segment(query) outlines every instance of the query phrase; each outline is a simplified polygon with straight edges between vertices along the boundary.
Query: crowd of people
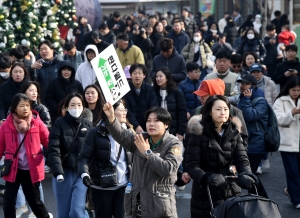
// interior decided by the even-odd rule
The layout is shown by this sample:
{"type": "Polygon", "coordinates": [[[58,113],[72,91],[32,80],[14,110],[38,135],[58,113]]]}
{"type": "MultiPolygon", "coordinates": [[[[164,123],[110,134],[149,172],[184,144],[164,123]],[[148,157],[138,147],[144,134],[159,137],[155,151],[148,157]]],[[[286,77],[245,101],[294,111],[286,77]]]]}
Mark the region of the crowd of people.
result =
{"type": "Polygon", "coordinates": [[[149,217],[177,217],[176,202],[176,192],[184,189],[186,184],[192,181],[193,185],[190,209],[191,217],[210,217],[210,206],[206,188],[211,187],[212,202],[215,207],[230,197],[239,195],[242,187],[252,193],[268,198],[268,194],[258,176],[271,167],[265,147],[265,134],[267,130],[270,107],[276,115],[281,139],[279,148],[286,174],[287,187],[283,189],[296,209],[300,209],[300,143],[299,139],[300,129],[300,64],[297,57],[298,48],[294,43],[297,36],[290,28],[287,16],[276,11],[274,20],[266,26],[267,36],[262,36],[261,15],[248,15],[246,22],[237,10],[224,13],[224,18],[217,22],[212,15],[206,19],[199,12],[195,16],[184,7],[180,15],[168,12],[166,17],[159,14],[149,16],[143,11],[139,11],[137,16],[123,16],[117,11],[110,17],[105,16],[98,29],[93,30],[84,16],[79,18],[79,26],[72,31],[77,40],[65,42],[63,55],[56,52],[50,41],[46,40],[39,43],[37,54],[33,54],[26,46],[18,46],[7,53],[0,53],[0,157],[4,156],[4,169],[11,167],[9,171],[2,170],[2,178],[6,181],[3,210],[5,218],[20,217],[30,209],[29,218],[39,217],[43,218],[54,217],[47,210],[44,204],[42,182],[45,177],[44,173],[52,173],[52,187],[56,202],[58,218],[75,218],[92,217],[94,213],[97,218],[149,217]],[[115,46],[118,57],[131,90],[119,101],[113,105],[105,100],[91,61],[111,44],[115,46]],[[225,181],[224,176],[233,174],[229,169],[234,164],[240,177],[233,181],[225,181]]]}

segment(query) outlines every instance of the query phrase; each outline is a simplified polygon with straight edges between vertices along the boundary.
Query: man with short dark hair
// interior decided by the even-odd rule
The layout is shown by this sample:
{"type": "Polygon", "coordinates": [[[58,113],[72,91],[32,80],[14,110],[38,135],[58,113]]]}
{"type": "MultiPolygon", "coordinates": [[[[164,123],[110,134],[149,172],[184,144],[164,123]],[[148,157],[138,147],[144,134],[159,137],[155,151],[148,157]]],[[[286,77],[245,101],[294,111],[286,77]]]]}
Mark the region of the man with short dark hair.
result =
{"type": "Polygon", "coordinates": [[[117,38],[117,43],[118,47],[116,50],[116,52],[117,54],[123,69],[128,65],[131,65],[136,63],[139,64],[145,64],[145,61],[144,56],[140,48],[134,45],[133,44],[132,40],[130,40],[128,34],[126,33],[120,33],[117,38]]]}
{"type": "Polygon", "coordinates": [[[233,52],[232,45],[231,47],[230,43],[226,42],[226,35],[222,34],[219,34],[218,41],[219,42],[214,43],[211,49],[213,53],[213,55],[215,55],[219,52],[221,51],[225,51],[231,53],[233,52]]]}
{"type": "Polygon", "coordinates": [[[276,27],[276,32],[278,35],[281,31],[281,26],[280,22],[281,18],[281,12],[277,10],[277,11],[274,12],[274,14],[275,18],[270,22],[273,23],[276,27]]]}
{"type": "Polygon", "coordinates": [[[139,23],[140,27],[145,27],[147,26],[149,22],[148,19],[145,18],[145,11],[139,11],[138,16],[137,23],[139,23]]]}
{"type": "Polygon", "coordinates": [[[188,34],[188,35],[193,36],[193,34],[199,30],[199,29],[196,22],[195,21],[195,20],[190,17],[189,16],[189,11],[185,8],[184,8],[181,10],[182,20],[184,23],[185,28],[185,32],[189,33],[188,34]]]}
{"type": "Polygon", "coordinates": [[[129,82],[130,90],[124,97],[128,111],[127,117],[129,121],[133,126],[135,131],[138,133],[145,132],[146,130],[146,123],[144,119],[144,115],[147,110],[154,106],[159,106],[155,91],[153,87],[144,81],[147,71],[145,65],[139,64],[132,64],[129,71],[131,78],[131,82],[129,82]]]}
{"type": "Polygon", "coordinates": [[[157,21],[157,19],[155,15],[153,15],[149,17],[148,24],[153,28],[157,21]]]}
{"type": "Polygon", "coordinates": [[[93,31],[91,37],[93,41],[92,45],[93,44],[96,45],[97,48],[99,53],[100,53],[108,47],[109,45],[108,43],[104,41],[100,38],[100,34],[98,30],[94,30],[96,31],[93,31]]]}
{"type": "Polygon", "coordinates": [[[106,23],[101,23],[99,26],[100,39],[108,43],[109,44],[113,44],[116,48],[116,36],[108,27],[106,23]]]}
{"type": "Polygon", "coordinates": [[[239,9],[235,9],[233,10],[233,14],[232,16],[235,23],[236,23],[237,29],[244,23],[244,21],[241,15],[238,10],[239,9]]]}
{"type": "Polygon", "coordinates": [[[63,56],[63,60],[68,60],[73,63],[72,64],[76,72],[80,64],[84,62],[84,54],[76,49],[74,42],[70,41],[65,43],[64,48],[66,50],[66,54],[63,56]]]}
{"type": "Polygon", "coordinates": [[[185,45],[189,43],[190,41],[190,39],[188,35],[183,31],[181,26],[180,24],[180,20],[178,19],[176,20],[174,20],[173,29],[174,30],[171,30],[167,37],[173,40],[175,49],[178,53],[182,53],[181,52],[185,45]]]}
{"type": "Polygon", "coordinates": [[[7,81],[8,77],[9,79],[9,74],[11,67],[10,61],[8,53],[4,52],[2,53],[0,53],[0,85],[7,81]]]}
{"type": "Polygon", "coordinates": [[[300,66],[299,59],[295,56],[297,56],[298,47],[297,46],[293,44],[294,45],[287,45],[285,49],[286,53],[286,59],[285,61],[278,64],[275,70],[273,77],[275,83],[280,84],[280,89],[282,89],[288,80],[291,76],[296,76],[300,77],[299,73],[300,71],[300,66]]]}
{"type": "Polygon", "coordinates": [[[118,35],[118,33],[126,31],[125,30],[125,22],[121,19],[120,15],[121,16],[119,12],[117,11],[116,10],[113,14],[113,17],[108,20],[107,23],[108,28],[113,31],[116,36],[118,35]]]}
{"type": "Polygon", "coordinates": [[[230,16],[230,13],[229,12],[225,12],[224,15],[224,17],[223,18],[219,20],[218,25],[220,33],[223,33],[224,31],[225,26],[226,28],[227,23],[226,18],[230,16]]]}
{"type": "Polygon", "coordinates": [[[173,42],[173,40],[168,38],[162,38],[159,42],[161,52],[159,55],[155,56],[152,63],[151,78],[154,79],[154,75],[156,74],[157,70],[163,67],[167,67],[170,70],[172,77],[177,84],[184,80],[186,78],[187,74],[186,70],[186,66],[184,58],[179,54],[178,53],[174,47],[173,42]]]}
{"type": "Polygon", "coordinates": [[[167,19],[165,18],[161,18],[160,21],[163,25],[166,31],[168,32],[172,30],[172,26],[169,24],[167,19]]]}

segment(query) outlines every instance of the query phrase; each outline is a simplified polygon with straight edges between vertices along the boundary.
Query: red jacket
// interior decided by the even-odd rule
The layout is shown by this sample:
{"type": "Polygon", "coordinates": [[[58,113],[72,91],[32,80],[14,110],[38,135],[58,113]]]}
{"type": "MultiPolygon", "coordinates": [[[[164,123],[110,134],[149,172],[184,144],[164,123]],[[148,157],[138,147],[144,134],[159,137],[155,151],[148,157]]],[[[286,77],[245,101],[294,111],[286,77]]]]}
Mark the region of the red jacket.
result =
{"type": "MultiPolygon", "coordinates": [[[[43,153],[41,148],[41,144],[47,148],[48,146],[48,137],[49,133],[48,129],[45,125],[40,119],[37,112],[33,110],[33,117],[31,123],[31,127],[26,136],[24,143],[26,147],[26,153],[28,160],[29,167],[31,178],[33,184],[40,181],[44,180],[44,164],[43,153]]],[[[13,124],[12,115],[10,114],[0,127],[0,157],[2,157],[5,151],[5,159],[12,159],[14,154],[19,146],[18,137],[18,133],[15,128],[13,124]]],[[[10,182],[14,182],[15,180],[18,167],[18,154],[12,164],[10,172],[8,175],[3,177],[3,179],[10,182]]]]}
{"type": "Polygon", "coordinates": [[[278,42],[280,43],[284,43],[285,45],[289,45],[295,41],[295,36],[292,32],[288,31],[283,31],[285,32],[281,32],[278,36],[278,42]]]}

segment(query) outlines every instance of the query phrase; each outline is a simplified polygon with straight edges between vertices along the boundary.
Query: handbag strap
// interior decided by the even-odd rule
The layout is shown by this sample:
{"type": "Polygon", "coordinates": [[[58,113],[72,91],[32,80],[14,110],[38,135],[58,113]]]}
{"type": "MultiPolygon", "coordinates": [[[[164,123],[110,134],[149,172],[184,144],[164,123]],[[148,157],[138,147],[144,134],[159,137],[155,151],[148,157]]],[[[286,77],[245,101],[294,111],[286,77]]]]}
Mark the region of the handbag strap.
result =
{"type": "Polygon", "coordinates": [[[117,167],[118,161],[119,161],[122,149],[122,148],[121,144],[120,146],[117,158],[116,165],[117,167]]]}
{"type": "Polygon", "coordinates": [[[75,134],[72,142],[68,148],[68,151],[64,158],[63,157],[62,163],[64,163],[64,162],[68,156],[70,152],[71,147],[72,148],[78,134],[80,126],[81,126],[81,124],[80,122],[78,126],[75,134]]]}
{"type": "Polygon", "coordinates": [[[13,156],[13,160],[15,158],[19,151],[26,137],[28,130],[25,134],[25,135],[22,140],[20,144],[19,145],[18,149],[17,150],[13,156]]]}

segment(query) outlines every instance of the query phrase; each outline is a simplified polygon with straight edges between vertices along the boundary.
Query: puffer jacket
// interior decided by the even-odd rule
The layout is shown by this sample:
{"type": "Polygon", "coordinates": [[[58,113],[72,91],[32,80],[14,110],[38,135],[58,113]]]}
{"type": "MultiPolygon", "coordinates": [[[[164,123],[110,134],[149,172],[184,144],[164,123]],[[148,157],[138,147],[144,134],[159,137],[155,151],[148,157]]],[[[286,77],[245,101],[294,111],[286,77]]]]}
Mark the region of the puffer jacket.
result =
{"type": "Polygon", "coordinates": [[[226,37],[226,42],[227,42],[233,46],[238,36],[238,32],[236,27],[235,22],[231,21],[227,22],[227,24],[225,28],[224,27],[224,31],[223,33],[226,37]]]}
{"type": "MultiPolygon", "coordinates": [[[[276,63],[278,54],[277,53],[277,47],[278,43],[272,44],[269,42],[271,39],[272,38],[267,35],[266,35],[263,40],[264,45],[266,50],[266,55],[264,60],[264,64],[268,65],[270,64],[274,64],[276,63]]],[[[278,42],[277,36],[275,34],[276,42],[278,42]]],[[[271,72],[272,74],[275,72],[271,72]]]]}
{"type": "Polygon", "coordinates": [[[295,103],[289,95],[286,96],[283,96],[277,99],[274,104],[273,107],[274,112],[276,115],[278,121],[278,125],[280,134],[280,144],[279,151],[288,152],[298,152],[299,154],[300,148],[299,144],[300,136],[300,115],[298,114],[292,115],[292,109],[296,107],[300,108],[300,103],[299,99],[297,105],[295,105],[295,103]]]}
{"type": "Polygon", "coordinates": [[[242,41],[239,46],[236,52],[238,54],[242,55],[247,52],[252,52],[256,53],[257,56],[259,60],[263,63],[266,54],[266,50],[265,48],[262,40],[257,38],[250,40],[247,38],[243,38],[242,41]]]}
{"type": "MultiPolygon", "coordinates": [[[[187,111],[186,102],[184,98],[183,94],[180,90],[176,89],[175,89],[170,93],[168,93],[165,100],[166,100],[167,104],[167,109],[170,114],[172,118],[171,127],[170,125],[169,132],[172,134],[176,136],[177,133],[183,136],[186,130],[187,118],[187,111]]],[[[156,92],[157,97],[158,101],[158,105],[161,105],[162,98],[160,94],[160,90],[155,90],[156,92]]]]}
{"type": "MultiPolygon", "coordinates": [[[[211,210],[207,193],[207,187],[200,186],[200,181],[206,173],[228,174],[230,165],[235,165],[237,169],[238,173],[247,172],[251,172],[250,166],[246,151],[241,137],[239,133],[240,127],[240,123],[239,118],[235,119],[236,122],[231,122],[225,127],[223,136],[221,137],[215,130],[208,126],[203,126],[200,122],[202,117],[198,116],[194,116],[189,120],[188,129],[191,134],[185,154],[185,169],[193,180],[192,196],[191,203],[191,217],[195,217],[210,218],[210,210],[211,210]]],[[[234,183],[232,183],[232,189],[228,186],[214,188],[210,188],[210,190],[214,207],[226,200],[228,198],[241,193],[241,189],[234,183]],[[234,195],[232,192],[233,189],[234,195]]]]}
{"type": "Polygon", "coordinates": [[[258,100],[255,105],[251,105],[254,98],[260,97],[264,97],[264,93],[262,89],[257,88],[252,90],[252,94],[250,98],[240,95],[240,100],[238,104],[238,107],[243,113],[247,128],[249,137],[248,140],[248,153],[253,154],[265,154],[264,131],[267,131],[268,115],[268,102],[264,99],[258,100]]]}
{"type": "MultiPolygon", "coordinates": [[[[45,149],[48,147],[48,138],[49,132],[47,128],[44,124],[40,119],[36,111],[32,111],[31,127],[28,131],[26,137],[24,141],[24,145],[26,150],[26,154],[28,161],[29,168],[31,180],[33,184],[40,181],[44,180],[44,163],[43,152],[41,148],[41,143],[45,149]]],[[[5,159],[12,159],[12,158],[19,146],[18,137],[18,133],[13,123],[13,119],[11,113],[5,122],[1,125],[0,132],[0,157],[2,157],[5,151],[5,159]]],[[[9,182],[14,182],[16,178],[18,167],[18,154],[13,160],[10,172],[8,175],[3,177],[3,179],[9,182]]]]}
{"type": "Polygon", "coordinates": [[[67,61],[62,61],[59,66],[57,74],[58,78],[55,79],[50,82],[47,91],[46,95],[45,100],[46,105],[49,109],[52,121],[54,123],[58,116],[58,106],[61,100],[63,99],[70,94],[74,92],[83,93],[83,90],[82,85],[79,81],[75,80],[75,70],[73,66],[72,62],[65,60],[67,61]],[[72,72],[70,77],[69,79],[65,79],[62,75],[62,69],[64,68],[66,67],[70,68],[72,72]]]}
{"type": "Polygon", "coordinates": [[[49,130],[51,127],[51,119],[50,114],[48,109],[45,105],[41,104],[36,103],[38,102],[33,102],[32,106],[32,110],[34,110],[38,112],[40,118],[47,127],[49,130]]]}
{"type": "Polygon", "coordinates": [[[190,37],[194,36],[192,35],[199,30],[199,28],[195,20],[190,18],[189,18],[188,22],[186,19],[182,18],[183,22],[184,20],[185,32],[187,32],[187,33],[190,37]]]}
{"type": "MultiPolygon", "coordinates": [[[[40,87],[40,93],[41,102],[45,104],[45,98],[47,89],[49,84],[52,80],[57,78],[58,74],[57,74],[60,62],[62,61],[62,57],[56,52],[54,52],[54,57],[52,61],[48,62],[43,62],[43,64],[41,68],[35,70],[35,78],[38,83],[39,81],[40,87]]],[[[36,59],[39,60],[41,57],[39,54],[36,59]]]]}
{"type": "Polygon", "coordinates": [[[57,119],[54,124],[52,128],[49,136],[48,157],[49,164],[52,173],[55,178],[59,175],[64,175],[64,168],[71,169],[77,172],[77,164],[78,156],[84,143],[85,138],[87,133],[92,127],[92,123],[89,121],[81,117],[77,118],[72,117],[67,111],[66,115],[57,119]],[[76,139],[74,137],[78,127],[79,129],[76,139]],[[70,149],[70,152],[66,158],[66,155],[70,149]],[[65,158],[64,164],[61,162],[65,158]],[[72,147],[68,147],[73,143],[72,147]]]}
{"type": "Polygon", "coordinates": [[[168,34],[167,38],[169,38],[173,40],[175,49],[179,52],[177,53],[181,53],[181,52],[185,45],[186,46],[190,41],[190,39],[188,35],[183,31],[182,31],[178,34],[176,34],[174,30],[170,30],[172,31],[168,34]]]}
{"type": "MultiPolygon", "coordinates": [[[[99,176],[100,174],[100,168],[105,167],[110,160],[111,151],[111,147],[110,142],[107,131],[103,130],[100,124],[90,130],[87,134],[84,145],[81,150],[78,160],[78,173],[79,177],[82,173],[88,173],[96,186],[100,186],[99,176]]],[[[132,163],[133,157],[132,153],[125,149],[125,155],[128,168],[128,174],[129,176],[132,168],[132,163]]]]}
{"type": "Polygon", "coordinates": [[[176,192],[174,185],[177,179],[177,171],[182,160],[182,151],[183,147],[181,141],[167,131],[164,135],[159,145],[147,159],[144,154],[141,154],[134,143],[134,135],[131,131],[123,129],[119,121],[116,119],[112,124],[106,125],[113,138],[126,149],[133,153],[133,168],[130,176],[130,180],[132,184],[132,191],[129,193],[124,195],[124,200],[125,216],[128,217],[134,218],[133,211],[135,210],[138,194],[140,194],[141,210],[141,216],[145,218],[162,217],[177,218],[175,190],[176,192]]]}
{"type": "Polygon", "coordinates": [[[198,99],[197,95],[193,94],[194,91],[198,90],[199,87],[201,82],[200,80],[192,80],[187,77],[185,80],[179,83],[178,88],[184,95],[188,112],[191,114],[194,109],[201,105],[200,101],[198,99]]]}
{"type": "MultiPolygon", "coordinates": [[[[194,53],[195,43],[193,42],[189,43],[182,49],[181,55],[185,58],[186,62],[186,63],[193,62],[194,62],[194,57],[195,51],[194,53]]],[[[201,56],[202,68],[206,68],[207,67],[207,63],[206,54],[213,54],[212,51],[208,45],[202,40],[201,39],[200,46],[200,52],[201,56]]]]}
{"type": "Polygon", "coordinates": [[[264,85],[264,96],[269,105],[272,107],[278,95],[278,90],[275,83],[274,82],[270,77],[264,76],[263,75],[264,85]]]}

